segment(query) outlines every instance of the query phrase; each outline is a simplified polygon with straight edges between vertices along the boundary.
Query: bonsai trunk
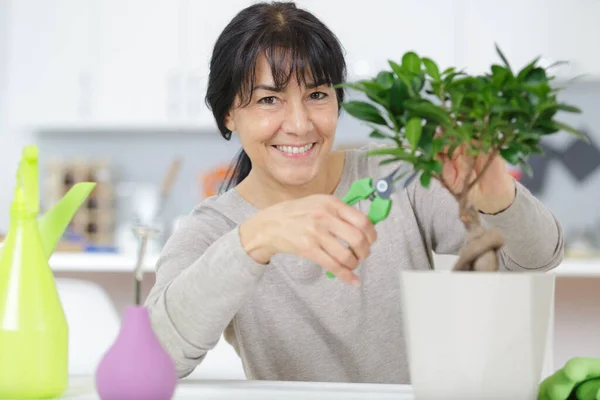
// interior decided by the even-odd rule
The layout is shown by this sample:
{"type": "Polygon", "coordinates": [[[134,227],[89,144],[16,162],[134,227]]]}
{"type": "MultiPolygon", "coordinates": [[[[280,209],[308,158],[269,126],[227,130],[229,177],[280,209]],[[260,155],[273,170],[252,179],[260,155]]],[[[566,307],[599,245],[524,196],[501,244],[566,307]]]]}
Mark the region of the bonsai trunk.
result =
{"type": "Polygon", "coordinates": [[[481,225],[479,212],[467,203],[464,196],[459,202],[460,217],[466,229],[466,240],[459,254],[459,258],[454,266],[453,270],[458,271],[497,271],[499,268],[499,262],[498,251],[504,244],[504,239],[501,230],[495,228],[487,230],[481,225]]]}

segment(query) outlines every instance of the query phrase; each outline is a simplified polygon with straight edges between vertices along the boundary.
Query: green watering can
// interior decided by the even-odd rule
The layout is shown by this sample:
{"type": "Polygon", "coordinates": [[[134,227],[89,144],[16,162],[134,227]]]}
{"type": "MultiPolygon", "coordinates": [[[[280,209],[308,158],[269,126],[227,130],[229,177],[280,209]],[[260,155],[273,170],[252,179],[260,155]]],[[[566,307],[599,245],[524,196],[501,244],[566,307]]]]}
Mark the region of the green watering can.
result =
{"type": "Polygon", "coordinates": [[[77,211],[96,186],[93,182],[78,183],[50,210],[39,218],[38,150],[36,146],[27,146],[23,150],[17,173],[17,181],[10,213],[10,225],[4,244],[0,251],[0,399],[34,399],[58,397],[68,388],[68,327],[53,275],[48,261],[65,230],[77,211]]]}

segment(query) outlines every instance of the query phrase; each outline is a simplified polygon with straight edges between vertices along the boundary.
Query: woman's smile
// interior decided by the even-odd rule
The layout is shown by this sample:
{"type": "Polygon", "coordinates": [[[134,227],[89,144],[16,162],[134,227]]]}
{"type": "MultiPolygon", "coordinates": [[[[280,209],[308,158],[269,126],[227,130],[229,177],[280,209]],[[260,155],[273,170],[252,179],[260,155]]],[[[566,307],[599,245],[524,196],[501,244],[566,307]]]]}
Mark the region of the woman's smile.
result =
{"type": "Polygon", "coordinates": [[[278,154],[288,159],[306,159],[310,157],[313,153],[317,143],[313,142],[302,145],[272,145],[271,148],[275,150],[278,154]]]}

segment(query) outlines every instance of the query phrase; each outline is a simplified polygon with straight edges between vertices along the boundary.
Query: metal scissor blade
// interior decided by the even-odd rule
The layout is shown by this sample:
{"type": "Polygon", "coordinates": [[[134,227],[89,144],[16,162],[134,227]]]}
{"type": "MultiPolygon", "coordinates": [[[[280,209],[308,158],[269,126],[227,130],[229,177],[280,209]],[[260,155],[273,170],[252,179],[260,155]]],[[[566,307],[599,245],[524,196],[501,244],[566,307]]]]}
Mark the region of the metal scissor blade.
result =
{"type": "Polygon", "coordinates": [[[404,178],[404,177],[395,182],[395,185],[394,185],[396,189],[404,189],[410,185],[418,175],[418,171],[412,171],[409,175],[407,171],[408,177],[404,178]]]}
{"type": "Polygon", "coordinates": [[[406,163],[397,168],[389,174],[384,178],[378,180],[375,184],[375,188],[379,196],[386,199],[389,198],[394,191],[399,188],[405,188],[413,180],[416,175],[416,171],[409,175],[411,168],[406,163]]]}

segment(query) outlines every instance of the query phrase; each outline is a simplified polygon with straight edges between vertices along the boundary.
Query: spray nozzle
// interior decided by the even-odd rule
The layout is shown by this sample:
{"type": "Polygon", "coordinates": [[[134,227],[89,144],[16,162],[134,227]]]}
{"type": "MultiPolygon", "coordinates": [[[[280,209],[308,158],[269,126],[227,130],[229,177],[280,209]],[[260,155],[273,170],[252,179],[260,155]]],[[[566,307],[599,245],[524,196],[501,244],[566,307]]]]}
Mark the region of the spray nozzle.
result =
{"type": "Polygon", "coordinates": [[[39,151],[37,147],[33,145],[29,145],[24,148],[22,152],[22,156],[18,166],[16,180],[17,180],[15,192],[14,203],[15,209],[22,210],[37,215],[39,212],[39,182],[38,159],[39,151]]]}

